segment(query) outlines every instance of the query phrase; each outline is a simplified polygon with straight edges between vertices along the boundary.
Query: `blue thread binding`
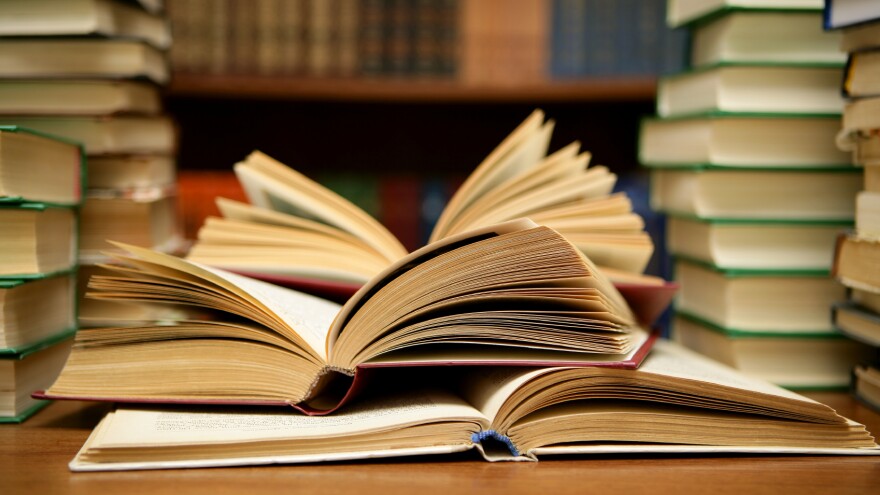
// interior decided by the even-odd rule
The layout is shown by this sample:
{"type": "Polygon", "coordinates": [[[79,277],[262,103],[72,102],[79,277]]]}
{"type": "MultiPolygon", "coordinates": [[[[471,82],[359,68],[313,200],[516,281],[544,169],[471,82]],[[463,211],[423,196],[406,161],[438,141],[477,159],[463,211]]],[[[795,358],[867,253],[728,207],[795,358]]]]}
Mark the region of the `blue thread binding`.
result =
{"type": "Polygon", "coordinates": [[[507,446],[508,449],[513,456],[517,457],[521,455],[509,437],[501,434],[494,430],[488,430],[477,432],[472,434],[471,440],[475,443],[482,443],[483,440],[492,439],[500,442],[507,446]]]}

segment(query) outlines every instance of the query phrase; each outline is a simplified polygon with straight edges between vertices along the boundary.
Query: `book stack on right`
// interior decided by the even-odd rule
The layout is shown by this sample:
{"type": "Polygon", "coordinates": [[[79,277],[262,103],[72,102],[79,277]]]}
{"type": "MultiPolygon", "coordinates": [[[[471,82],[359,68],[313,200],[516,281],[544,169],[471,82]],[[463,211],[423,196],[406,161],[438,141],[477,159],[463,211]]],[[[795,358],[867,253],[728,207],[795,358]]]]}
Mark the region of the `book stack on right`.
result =
{"type": "Polygon", "coordinates": [[[852,225],[855,195],[861,187],[862,173],[835,144],[843,103],[838,86],[846,56],[838,50],[839,36],[822,31],[822,0],[798,2],[742,2],[736,1],[690,2],[669,0],[667,18],[670,26],[691,31],[691,67],[685,72],[662,78],[658,84],[657,116],[643,120],[640,132],[640,162],[651,170],[651,207],[667,215],[666,245],[674,261],[671,269],[680,285],[671,332],[675,340],[749,374],[789,388],[802,389],[846,388],[853,365],[865,357],[870,349],[841,335],[831,324],[830,306],[844,295],[844,289],[829,275],[837,233],[852,225]]]}
{"type": "MultiPolygon", "coordinates": [[[[839,148],[852,152],[853,162],[862,167],[864,172],[864,182],[855,199],[855,224],[853,229],[839,235],[832,273],[847,289],[846,298],[833,306],[832,316],[835,326],[845,334],[876,349],[880,349],[880,3],[874,2],[834,0],[827,2],[825,12],[825,28],[841,36],[840,50],[848,57],[840,91],[847,99],[838,141],[839,148]]],[[[874,357],[855,367],[853,374],[853,390],[856,396],[876,408],[880,408],[880,360],[875,352],[874,357]]]]}
{"type": "MultiPolygon", "coordinates": [[[[176,206],[176,131],[174,121],[164,112],[160,91],[169,78],[167,51],[171,44],[170,27],[159,0],[32,0],[0,2],[0,124],[21,126],[83,143],[87,156],[87,189],[80,216],[79,251],[82,282],[106,259],[103,253],[112,247],[106,240],[114,240],[170,252],[180,245],[176,206]]],[[[82,307],[81,317],[92,310],[82,307]]]]}

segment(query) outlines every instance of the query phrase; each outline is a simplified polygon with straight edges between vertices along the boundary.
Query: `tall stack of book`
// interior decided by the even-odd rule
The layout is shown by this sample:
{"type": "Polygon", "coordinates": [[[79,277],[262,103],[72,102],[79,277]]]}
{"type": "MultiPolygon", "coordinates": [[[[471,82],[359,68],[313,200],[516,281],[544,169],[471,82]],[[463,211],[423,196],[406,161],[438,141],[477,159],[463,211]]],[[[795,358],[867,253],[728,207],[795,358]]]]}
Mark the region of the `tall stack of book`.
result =
{"type": "Polygon", "coordinates": [[[82,194],[82,176],[84,168],[84,153],[78,144],[14,126],[0,126],[0,268],[0,423],[23,421],[47,403],[31,398],[31,393],[52,383],[65,363],[77,325],[76,299],[77,224],[82,194]]]}
{"type": "MultiPolygon", "coordinates": [[[[835,253],[834,275],[847,289],[847,297],[833,307],[832,318],[837,328],[847,335],[876,349],[880,349],[880,3],[843,1],[835,0],[827,3],[825,13],[826,28],[841,35],[840,49],[848,58],[841,89],[848,100],[843,112],[842,129],[837,142],[841,149],[853,152],[853,162],[862,167],[864,172],[864,183],[855,200],[855,224],[853,230],[840,235],[835,253]]],[[[876,353],[872,360],[858,364],[853,373],[853,389],[857,397],[880,409],[880,362],[876,353]]]]}
{"type": "Polygon", "coordinates": [[[104,259],[102,253],[112,247],[107,239],[168,251],[176,249],[180,243],[176,209],[175,174],[176,130],[173,120],[163,112],[160,90],[170,77],[166,53],[172,42],[169,24],[161,9],[161,2],[110,0],[35,0],[24,2],[0,2],[0,124],[18,125],[74,140],[83,144],[87,154],[88,187],[80,218],[80,263],[85,271],[104,259]]]}
{"type": "Polygon", "coordinates": [[[658,89],[657,116],[643,120],[640,133],[640,162],[651,171],[651,206],[667,215],[666,245],[673,258],[674,278],[681,284],[671,331],[677,341],[750,374],[790,388],[834,388],[848,385],[851,367],[866,355],[869,349],[841,335],[832,325],[829,307],[845,293],[830,275],[836,234],[852,225],[855,193],[861,188],[862,174],[835,145],[843,102],[838,89],[845,57],[838,51],[839,36],[822,31],[822,1],[811,1],[792,7],[792,2],[742,2],[734,0],[696,3],[669,1],[667,17],[672,27],[689,30],[693,39],[690,70],[661,79],[658,89]]]}

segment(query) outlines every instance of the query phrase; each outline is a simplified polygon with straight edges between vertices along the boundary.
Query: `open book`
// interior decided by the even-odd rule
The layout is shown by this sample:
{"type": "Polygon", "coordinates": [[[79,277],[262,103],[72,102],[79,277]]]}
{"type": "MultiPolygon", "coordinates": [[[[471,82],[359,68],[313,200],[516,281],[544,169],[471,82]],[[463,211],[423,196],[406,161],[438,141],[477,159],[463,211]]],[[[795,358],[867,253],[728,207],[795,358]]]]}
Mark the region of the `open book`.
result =
{"type": "MultiPolygon", "coordinates": [[[[207,218],[187,259],[298,288],[329,291],[346,285],[350,293],[408,252],[389,230],[353,203],[263,153],[255,152],[235,166],[235,172],[248,197],[250,205],[222,199],[217,202],[223,218],[207,218]]],[[[615,282],[661,285],[664,281],[641,275],[654,250],[641,217],[633,211],[631,202],[623,193],[612,193],[617,177],[604,166],[588,166],[591,157],[575,142],[547,156],[554,121],[545,121],[543,112],[536,110],[492,151],[462,185],[444,209],[431,235],[431,242],[479,228],[525,217],[558,231],[583,252],[615,282]]]]}
{"type": "Polygon", "coordinates": [[[660,453],[765,453],[880,454],[873,439],[863,426],[840,416],[829,407],[767,383],[745,377],[732,370],[668,342],[660,340],[638,371],[603,368],[498,368],[460,373],[458,389],[400,388],[381,395],[370,394],[334,416],[310,417],[266,410],[230,409],[177,409],[120,408],[104,417],[69,466],[75,471],[120,470],[294,463],[459,452],[477,448],[488,460],[535,460],[540,456],[557,454],[660,453]]]}
{"type": "Polygon", "coordinates": [[[395,262],[366,284],[343,307],[326,300],[142,248],[120,245],[131,254],[118,256],[125,266],[109,266],[117,275],[92,277],[89,297],[110,300],[183,304],[216,310],[216,317],[170,324],[129,322],[124,328],[82,329],[77,335],[71,357],[58,379],[44,394],[49,398],[80,398],[129,401],[291,404],[307,412],[328,412],[335,409],[357,389],[358,370],[380,367],[450,364],[497,364],[636,367],[649,348],[651,337],[637,326],[635,316],[613,284],[577,249],[557,232],[524,219],[452,236],[429,245],[395,262]]]}

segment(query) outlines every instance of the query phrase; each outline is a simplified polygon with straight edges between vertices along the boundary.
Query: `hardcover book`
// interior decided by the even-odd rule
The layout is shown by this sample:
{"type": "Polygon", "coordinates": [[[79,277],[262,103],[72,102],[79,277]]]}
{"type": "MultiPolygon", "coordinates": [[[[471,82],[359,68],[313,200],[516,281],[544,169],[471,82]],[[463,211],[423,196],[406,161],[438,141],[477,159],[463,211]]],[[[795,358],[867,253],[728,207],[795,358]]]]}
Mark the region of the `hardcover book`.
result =
{"type": "Polygon", "coordinates": [[[113,276],[92,277],[90,297],[108,300],[159,302],[213,309],[214,317],[168,324],[143,324],[121,321],[119,329],[82,329],[78,334],[71,357],[57,381],[45,392],[45,397],[130,401],[289,404],[307,412],[324,413],[334,410],[358,388],[364,369],[405,366],[492,364],[598,366],[633,368],[644,358],[652,340],[640,327],[623,297],[595,265],[559,233],[524,219],[455,235],[429,245],[395,262],[362,287],[342,308],[335,303],[142,248],[123,246],[129,253],[113,276]]]}
{"type": "Polygon", "coordinates": [[[444,376],[445,381],[461,384],[457,388],[426,387],[425,383],[438,383],[430,375],[409,381],[417,386],[386,386],[333,416],[307,417],[262,410],[120,408],[105,417],[70,464],[72,471],[99,471],[299,463],[447,453],[477,450],[489,461],[532,461],[555,455],[650,454],[781,453],[857,455],[880,454],[865,427],[838,415],[831,408],[738,372],[662,340],[637,371],[606,368],[497,368],[444,376]]]}

